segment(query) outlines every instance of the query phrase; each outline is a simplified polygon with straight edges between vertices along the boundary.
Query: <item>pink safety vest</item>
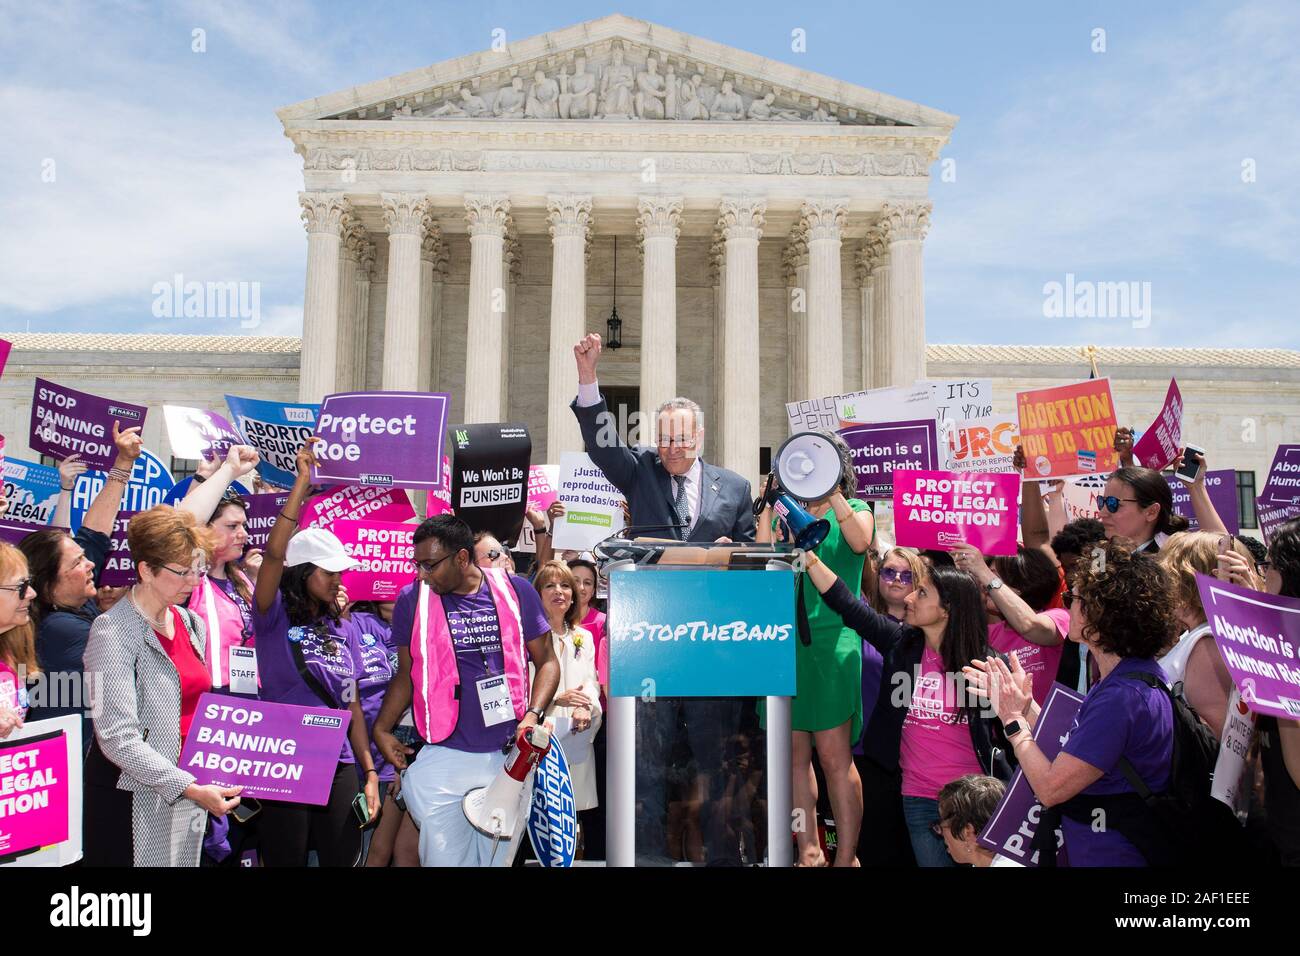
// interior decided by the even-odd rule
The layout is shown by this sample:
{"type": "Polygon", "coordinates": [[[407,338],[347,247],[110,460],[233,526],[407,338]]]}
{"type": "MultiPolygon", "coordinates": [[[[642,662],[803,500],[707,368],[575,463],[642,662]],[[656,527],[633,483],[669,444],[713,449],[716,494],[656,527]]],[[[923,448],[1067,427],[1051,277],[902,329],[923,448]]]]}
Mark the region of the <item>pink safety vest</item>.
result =
{"type": "MultiPolygon", "coordinates": [[[[212,687],[216,688],[229,686],[229,646],[241,644],[244,625],[243,617],[237,604],[205,574],[191,593],[188,607],[202,617],[207,630],[207,652],[206,656],[212,687]]],[[[231,568],[232,573],[252,591],[251,585],[243,574],[237,569],[231,568]]],[[[254,646],[254,637],[250,634],[247,646],[254,646]]]]}
{"type": "MultiPolygon", "coordinates": [[[[460,682],[453,642],[442,599],[420,582],[417,612],[418,632],[411,644],[413,697],[412,712],[416,728],[422,738],[429,743],[438,743],[450,736],[457,724],[459,713],[458,687],[460,682]]],[[[508,573],[501,569],[480,569],[487,581],[496,610],[503,651],[507,684],[516,717],[521,720],[527,710],[529,695],[529,679],[520,607],[508,573]]]]}

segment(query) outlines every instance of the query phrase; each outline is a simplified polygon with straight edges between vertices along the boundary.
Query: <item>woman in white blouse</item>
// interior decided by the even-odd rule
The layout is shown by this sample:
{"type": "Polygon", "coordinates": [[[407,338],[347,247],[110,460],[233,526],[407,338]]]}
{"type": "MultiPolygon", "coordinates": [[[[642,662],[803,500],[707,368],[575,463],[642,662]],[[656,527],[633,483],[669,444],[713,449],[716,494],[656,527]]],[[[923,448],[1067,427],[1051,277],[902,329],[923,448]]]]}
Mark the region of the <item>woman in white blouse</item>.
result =
{"type": "Polygon", "coordinates": [[[594,640],[590,632],[577,623],[579,609],[576,600],[577,584],[572,571],[563,561],[553,560],[543,565],[534,578],[534,584],[541,597],[550,624],[555,655],[560,664],[560,686],[544,718],[554,725],[558,717],[571,720],[569,732],[565,734],[563,722],[557,727],[558,737],[568,761],[576,807],[581,812],[598,806],[592,740],[601,723],[600,689],[596,668],[594,640]]]}

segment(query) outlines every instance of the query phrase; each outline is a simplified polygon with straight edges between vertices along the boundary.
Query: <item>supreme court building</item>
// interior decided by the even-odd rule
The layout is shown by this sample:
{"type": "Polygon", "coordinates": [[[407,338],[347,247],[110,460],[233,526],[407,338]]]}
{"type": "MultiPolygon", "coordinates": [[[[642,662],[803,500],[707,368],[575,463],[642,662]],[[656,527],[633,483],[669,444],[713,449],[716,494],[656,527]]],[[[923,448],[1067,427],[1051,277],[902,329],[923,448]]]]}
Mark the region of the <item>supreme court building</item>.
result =
{"type": "Polygon", "coordinates": [[[608,336],[608,318],[617,306],[623,348],[605,351],[599,377],[613,404],[649,411],[679,393],[699,401],[705,415],[706,457],[757,481],[761,454],[787,436],[784,401],[915,381],[926,373],[923,246],[929,220],[929,170],[949,138],[956,116],[618,14],[288,106],[277,113],[303,162],[302,205],[308,248],[299,398],[312,402],[333,391],[370,388],[449,391],[454,422],[525,422],[532,433],[537,462],[583,447],[569,404],[577,388],[572,346],[589,330],[608,336]]]}

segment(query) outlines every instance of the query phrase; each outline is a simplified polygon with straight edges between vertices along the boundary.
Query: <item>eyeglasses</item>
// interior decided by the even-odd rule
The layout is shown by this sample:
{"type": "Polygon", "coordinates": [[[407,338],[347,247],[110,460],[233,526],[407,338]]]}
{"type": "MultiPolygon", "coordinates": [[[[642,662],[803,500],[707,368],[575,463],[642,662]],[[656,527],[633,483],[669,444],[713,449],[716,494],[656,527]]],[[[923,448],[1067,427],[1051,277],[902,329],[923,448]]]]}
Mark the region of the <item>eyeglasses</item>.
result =
{"type": "Polygon", "coordinates": [[[885,567],[879,573],[880,579],[887,583],[899,583],[905,586],[912,586],[914,579],[913,573],[910,569],[906,570],[900,570],[893,568],[885,567]]]}
{"type": "Polygon", "coordinates": [[[321,641],[321,649],[325,655],[332,657],[337,656],[339,649],[333,635],[328,629],[327,625],[323,622],[319,622],[313,626],[312,631],[313,635],[321,641]]]}
{"type": "Polygon", "coordinates": [[[192,568],[184,570],[177,570],[166,565],[162,565],[161,568],[170,572],[182,578],[192,578],[196,580],[202,577],[207,572],[206,568],[192,568]]]}
{"type": "Polygon", "coordinates": [[[1103,509],[1107,510],[1113,514],[1117,512],[1121,506],[1121,502],[1132,502],[1137,503],[1137,499],[1127,498],[1119,498],[1115,496],[1097,495],[1095,500],[1099,511],[1103,509]]]}
{"type": "Polygon", "coordinates": [[[665,439],[661,437],[658,440],[659,447],[687,449],[695,448],[698,439],[694,436],[688,437],[676,436],[665,439]]]}
{"type": "Polygon", "coordinates": [[[944,835],[944,831],[947,825],[947,821],[942,819],[930,824],[930,831],[937,838],[942,839],[944,835]]]}
{"type": "Polygon", "coordinates": [[[486,552],[485,557],[490,561],[495,561],[501,558],[504,552],[496,548],[490,549],[486,552]]]}
{"type": "Polygon", "coordinates": [[[1081,601],[1081,596],[1076,593],[1072,590],[1065,590],[1061,596],[1062,604],[1065,609],[1069,610],[1077,599],[1081,601]]]}
{"type": "Polygon", "coordinates": [[[414,563],[418,570],[423,574],[433,574],[439,565],[459,552],[452,552],[435,561],[415,561],[414,563]]]}
{"type": "Polygon", "coordinates": [[[21,601],[25,594],[30,589],[34,595],[35,589],[30,578],[26,578],[19,581],[16,585],[6,586],[0,586],[0,590],[14,591],[17,592],[18,598],[21,601]]]}

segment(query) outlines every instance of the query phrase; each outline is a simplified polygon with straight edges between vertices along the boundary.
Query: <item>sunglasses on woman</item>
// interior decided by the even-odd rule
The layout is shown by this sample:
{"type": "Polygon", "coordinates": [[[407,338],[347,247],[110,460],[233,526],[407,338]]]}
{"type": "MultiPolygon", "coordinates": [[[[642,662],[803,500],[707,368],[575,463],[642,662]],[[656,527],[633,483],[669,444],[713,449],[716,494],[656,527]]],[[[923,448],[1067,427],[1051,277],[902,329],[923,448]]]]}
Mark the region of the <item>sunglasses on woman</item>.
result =
{"type": "Polygon", "coordinates": [[[324,622],[317,622],[312,629],[313,634],[317,639],[321,641],[321,650],[327,656],[333,657],[338,655],[339,649],[334,637],[324,622]]]}
{"type": "Polygon", "coordinates": [[[19,581],[17,584],[9,586],[0,586],[0,590],[13,591],[17,592],[18,599],[22,600],[27,591],[30,590],[35,594],[35,589],[31,582],[30,577],[19,581]]]}
{"type": "Polygon", "coordinates": [[[903,570],[885,567],[879,573],[880,579],[887,583],[897,583],[910,587],[913,583],[914,578],[911,569],[903,570]]]}
{"type": "Polygon", "coordinates": [[[502,556],[504,552],[496,548],[487,550],[485,557],[490,561],[498,561],[502,556]]]}
{"type": "Polygon", "coordinates": [[[1099,511],[1104,509],[1113,514],[1119,511],[1122,502],[1132,502],[1137,503],[1137,499],[1127,498],[1121,498],[1111,495],[1096,495],[1096,502],[1099,511]]]}

